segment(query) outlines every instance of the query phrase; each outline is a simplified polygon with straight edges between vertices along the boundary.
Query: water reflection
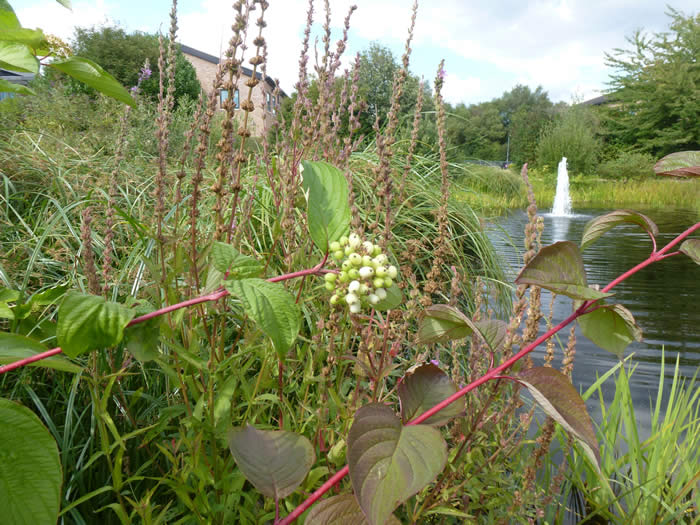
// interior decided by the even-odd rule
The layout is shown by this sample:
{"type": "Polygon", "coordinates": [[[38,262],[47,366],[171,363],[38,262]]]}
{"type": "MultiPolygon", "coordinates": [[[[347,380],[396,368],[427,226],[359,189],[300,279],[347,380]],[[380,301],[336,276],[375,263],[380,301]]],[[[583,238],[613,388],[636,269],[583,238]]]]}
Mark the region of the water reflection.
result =
{"type": "MultiPolygon", "coordinates": [[[[679,355],[681,372],[684,377],[692,377],[700,366],[700,267],[684,256],[676,256],[646,268],[614,288],[615,300],[628,308],[634,315],[644,334],[644,342],[629,345],[628,353],[635,352],[633,362],[637,367],[631,385],[637,418],[643,435],[648,435],[650,396],[654,395],[658,385],[661,354],[664,347],[666,355],[666,379],[672,376],[675,359],[679,355]]],[[[641,229],[630,225],[616,228],[602,237],[585,251],[583,255],[589,283],[604,285],[648,256],[652,248],[649,238],[641,229]]],[[[522,232],[528,216],[520,210],[496,222],[489,235],[508,267],[511,282],[517,274],[522,260],[522,232]]],[[[573,380],[579,387],[586,388],[617,362],[617,357],[602,350],[585,339],[577,328],[577,351],[573,380]]],[[[544,245],[563,240],[580,241],[582,230],[587,221],[610,210],[576,210],[578,214],[568,217],[555,217],[544,213],[545,228],[542,241],[544,245]]],[[[661,232],[657,240],[660,248],[699,219],[693,212],[674,211],[641,211],[657,223],[661,232]]],[[[571,299],[558,296],[554,303],[553,322],[557,323],[571,313],[571,299]]],[[[608,403],[614,395],[614,384],[609,380],[602,392],[608,403]]],[[[545,291],[542,298],[543,310],[547,313],[551,296],[545,291]]],[[[596,402],[588,402],[594,418],[597,410],[596,402]]],[[[542,357],[542,350],[537,348],[535,360],[542,357]]]]}

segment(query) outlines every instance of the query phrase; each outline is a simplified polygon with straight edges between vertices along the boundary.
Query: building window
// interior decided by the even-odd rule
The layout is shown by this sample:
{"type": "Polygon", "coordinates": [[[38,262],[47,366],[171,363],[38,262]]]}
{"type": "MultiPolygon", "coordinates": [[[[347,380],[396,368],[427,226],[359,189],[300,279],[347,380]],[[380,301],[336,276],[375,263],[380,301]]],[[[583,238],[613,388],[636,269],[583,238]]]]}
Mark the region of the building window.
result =
{"type": "Polygon", "coordinates": [[[7,98],[13,98],[15,95],[15,93],[11,92],[0,92],[0,101],[1,101],[7,98]]]}
{"type": "MultiPolygon", "coordinates": [[[[233,101],[235,110],[240,108],[239,97],[239,91],[237,88],[234,92],[233,101]]],[[[223,104],[228,98],[228,91],[222,89],[220,92],[220,105],[223,106],[223,104]]]]}
{"type": "Polygon", "coordinates": [[[270,93],[266,93],[266,99],[267,107],[267,111],[270,112],[272,111],[271,101],[271,97],[270,93]]]}
{"type": "Polygon", "coordinates": [[[276,114],[277,106],[277,100],[275,96],[273,94],[272,99],[272,113],[275,114],[276,114]]]}

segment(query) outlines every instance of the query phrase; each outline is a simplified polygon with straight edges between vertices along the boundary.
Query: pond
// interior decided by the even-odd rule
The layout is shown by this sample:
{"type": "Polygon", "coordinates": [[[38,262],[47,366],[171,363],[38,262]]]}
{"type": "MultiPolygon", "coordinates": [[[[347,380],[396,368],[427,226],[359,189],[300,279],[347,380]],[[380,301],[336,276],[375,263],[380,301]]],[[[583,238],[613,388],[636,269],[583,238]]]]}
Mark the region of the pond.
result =
{"type": "MultiPolygon", "coordinates": [[[[629,345],[627,353],[634,353],[632,361],[636,367],[631,383],[635,411],[642,439],[648,436],[650,425],[650,400],[654,400],[658,385],[662,349],[665,353],[665,377],[669,387],[677,355],[682,376],[690,379],[700,369],[700,267],[683,254],[654,264],[642,270],[614,288],[615,300],[629,309],[642,329],[644,341],[629,345]]],[[[647,257],[652,249],[651,241],[642,229],[634,226],[620,226],[608,232],[582,253],[589,283],[603,286],[647,257]]],[[[523,230],[528,218],[524,211],[515,211],[490,223],[488,233],[508,271],[508,278],[511,283],[522,265],[523,230]]],[[[577,341],[573,380],[577,388],[584,389],[618,362],[618,358],[588,341],[577,327],[577,341]]],[[[557,217],[543,213],[545,228],[541,239],[544,246],[564,239],[579,243],[584,226],[589,220],[612,210],[606,209],[577,209],[572,217],[557,217]]],[[[648,216],[658,225],[660,232],[657,241],[659,249],[698,220],[697,214],[685,211],[637,210],[648,216]]],[[[562,296],[555,299],[553,320],[555,324],[571,314],[571,300],[562,296]]],[[[610,378],[603,387],[604,398],[608,404],[614,396],[614,382],[610,378]]],[[[587,404],[593,418],[600,417],[595,393],[587,404]]],[[[543,290],[542,303],[544,313],[548,312],[550,296],[543,290]]],[[[535,362],[542,363],[543,347],[534,351],[535,362]]]]}

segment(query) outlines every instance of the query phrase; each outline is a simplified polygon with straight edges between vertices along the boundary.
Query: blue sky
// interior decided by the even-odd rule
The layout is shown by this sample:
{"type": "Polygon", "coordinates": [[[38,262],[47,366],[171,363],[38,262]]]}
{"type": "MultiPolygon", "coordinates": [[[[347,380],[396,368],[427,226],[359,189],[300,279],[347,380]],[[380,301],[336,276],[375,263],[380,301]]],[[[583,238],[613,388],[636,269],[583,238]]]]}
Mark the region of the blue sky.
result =
{"type": "MultiPolygon", "coordinates": [[[[554,101],[586,100],[601,93],[611,71],[604,65],[604,52],[626,45],[625,38],[638,28],[650,33],[667,30],[666,2],[654,0],[423,0],[419,4],[410,69],[416,74],[432,81],[441,57],[446,59],[445,97],[449,102],[471,104],[496,98],[519,83],[535,88],[540,84],[554,101]]],[[[9,0],[25,27],[38,27],[69,40],[74,27],[117,23],[131,31],[168,32],[170,0],[73,0],[73,13],[59,6],[55,0],[9,0]]],[[[390,48],[398,58],[402,55],[411,13],[412,0],[330,0],[334,42],[339,38],[343,20],[351,3],[359,6],[352,19],[346,64],[374,40],[390,48]]],[[[269,0],[270,8],[266,14],[269,61],[268,74],[279,79],[283,88],[291,93],[296,78],[301,35],[305,24],[308,0],[269,0]]],[[[231,0],[179,0],[179,42],[218,56],[228,38],[231,21],[231,0]]],[[[670,5],[686,14],[698,13],[697,0],[677,0],[670,5]]],[[[315,0],[315,26],[324,17],[322,0],[315,0]]]]}

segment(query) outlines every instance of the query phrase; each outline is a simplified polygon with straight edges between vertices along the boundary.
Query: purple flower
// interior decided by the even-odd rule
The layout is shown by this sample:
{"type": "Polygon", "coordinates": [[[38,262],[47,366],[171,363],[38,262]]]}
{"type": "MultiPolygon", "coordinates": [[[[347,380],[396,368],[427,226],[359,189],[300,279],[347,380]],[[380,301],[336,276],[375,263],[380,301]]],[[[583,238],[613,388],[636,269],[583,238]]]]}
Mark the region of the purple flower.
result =
{"type": "Polygon", "coordinates": [[[444,69],[445,68],[441,68],[439,72],[438,73],[438,77],[442,80],[446,79],[445,78],[446,73],[444,69]]]}
{"type": "Polygon", "coordinates": [[[143,69],[142,67],[140,74],[139,81],[142,81],[148,79],[152,75],[152,71],[149,67],[144,67],[143,69]]]}
{"type": "Polygon", "coordinates": [[[439,367],[439,361],[437,359],[433,359],[429,361],[431,362],[430,363],[434,365],[439,367]]]}

